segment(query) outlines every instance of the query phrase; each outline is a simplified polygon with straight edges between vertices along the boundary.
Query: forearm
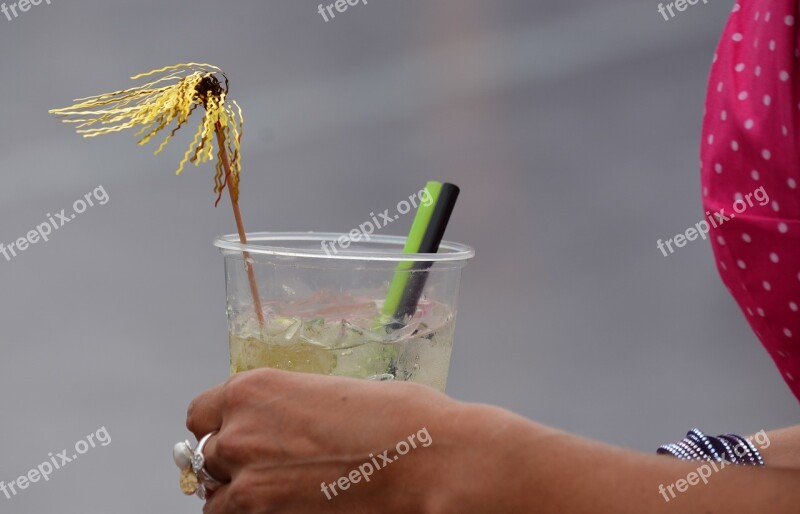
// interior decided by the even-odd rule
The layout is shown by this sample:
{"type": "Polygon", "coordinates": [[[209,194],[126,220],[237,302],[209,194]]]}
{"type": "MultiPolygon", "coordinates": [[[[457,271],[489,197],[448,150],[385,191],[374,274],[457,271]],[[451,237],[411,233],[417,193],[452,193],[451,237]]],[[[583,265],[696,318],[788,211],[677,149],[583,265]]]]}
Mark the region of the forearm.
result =
{"type": "Polygon", "coordinates": [[[769,432],[767,433],[768,439],[768,445],[762,445],[760,451],[765,462],[768,467],[781,467],[795,469],[800,469],[800,425],[796,426],[769,432]]]}
{"type": "MultiPolygon", "coordinates": [[[[453,496],[441,504],[456,505],[471,512],[506,512],[628,514],[675,512],[676,506],[683,512],[732,513],[761,513],[767,509],[773,514],[796,512],[800,499],[800,470],[727,466],[703,469],[706,484],[697,469],[706,463],[681,461],[670,457],[641,454],[594,442],[539,425],[499,409],[472,405],[467,416],[481,421],[462,423],[462,436],[468,437],[469,462],[453,475],[463,477],[446,490],[453,496]]],[[[781,441],[787,434],[776,434],[781,441]]]]}

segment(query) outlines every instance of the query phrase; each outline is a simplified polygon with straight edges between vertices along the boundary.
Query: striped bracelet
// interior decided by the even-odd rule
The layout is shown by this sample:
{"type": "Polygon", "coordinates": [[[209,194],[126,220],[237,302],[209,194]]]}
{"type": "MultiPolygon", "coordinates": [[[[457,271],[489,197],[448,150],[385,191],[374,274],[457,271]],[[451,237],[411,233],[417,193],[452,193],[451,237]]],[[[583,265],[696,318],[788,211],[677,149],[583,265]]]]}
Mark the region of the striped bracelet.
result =
{"type": "Polygon", "coordinates": [[[751,441],[737,434],[725,434],[714,437],[708,436],[698,429],[693,427],[682,441],[663,445],[658,448],[657,453],[668,455],[684,460],[714,461],[719,462],[725,461],[735,464],[743,465],[764,466],[765,464],[759,451],[751,441]]]}

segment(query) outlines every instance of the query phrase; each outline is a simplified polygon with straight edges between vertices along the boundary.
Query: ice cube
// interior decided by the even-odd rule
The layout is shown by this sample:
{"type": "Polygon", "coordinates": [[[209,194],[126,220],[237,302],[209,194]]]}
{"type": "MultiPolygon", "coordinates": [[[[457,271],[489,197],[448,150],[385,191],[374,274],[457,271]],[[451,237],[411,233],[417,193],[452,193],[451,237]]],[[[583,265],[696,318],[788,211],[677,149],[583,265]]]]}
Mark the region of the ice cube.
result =
{"type": "Polygon", "coordinates": [[[389,373],[382,373],[384,374],[379,374],[368,377],[367,378],[368,380],[379,381],[391,381],[395,380],[395,376],[389,373]]]}
{"type": "Polygon", "coordinates": [[[303,325],[303,321],[295,317],[293,323],[289,326],[284,335],[284,339],[288,341],[292,340],[303,325]]]}

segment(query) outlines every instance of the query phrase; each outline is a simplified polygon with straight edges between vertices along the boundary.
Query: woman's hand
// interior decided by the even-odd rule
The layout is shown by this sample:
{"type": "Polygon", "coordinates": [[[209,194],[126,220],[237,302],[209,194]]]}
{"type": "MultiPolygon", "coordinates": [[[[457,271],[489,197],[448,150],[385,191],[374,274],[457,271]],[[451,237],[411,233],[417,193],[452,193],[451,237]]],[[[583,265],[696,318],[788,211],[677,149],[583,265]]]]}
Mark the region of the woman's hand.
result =
{"type": "Polygon", "coordinates": [[[453,473],[459,459],[470,452],[464,446],[468,437],[461,436],[475,420],[471,408],[429,388],[407,383],[374,382],[261,369],[237,375],[195,399],[189,409],[187,425],[198,439],[214,431],[220,432],[210,439],[204,452],[209,474],[226,483],[207,500],[205,514],[316,513],[426,513],[441,510],[446,483],[458,478],[453,473]]]}
{"type": "MultiPolygon", "coordinates": [[[[427,387],[406,383],[374,382],[263,369],[240,374],[192,401],[186,425],[199,438],[217,430],[205,448],[206,470],[224,483],[206,502],[205,514],[328,513],[476,514],[568,512],[578,514],[666,514],[675,512],[796,513],[800,498],[800,470],[791,469],[791,461],[767,469],[727,466],[707,481],[665,497],[662,492],[698,470],[698,463],[614,448],[542,426],[498,408],[459,403],[427,387]]],[[[776,449],[797,444],[792,432],[774,433],[776,449]]]]}

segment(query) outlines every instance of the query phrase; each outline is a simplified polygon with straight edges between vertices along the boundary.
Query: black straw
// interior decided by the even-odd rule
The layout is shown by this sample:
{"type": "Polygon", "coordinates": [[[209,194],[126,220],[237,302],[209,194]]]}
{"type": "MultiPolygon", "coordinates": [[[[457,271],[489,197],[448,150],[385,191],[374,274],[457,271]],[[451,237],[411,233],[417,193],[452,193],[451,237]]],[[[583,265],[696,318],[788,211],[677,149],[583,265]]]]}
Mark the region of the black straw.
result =
{"type": "MultiPolygon", "coordinates": [[[[447,182],[443,185],[429,223],[422,240],[418,253],[437,253],[461,190],[455,185],[447,182]]],[[[420,261],[414,263],[410,271],[409,279],[400,301],[394,317],[397,323],[404,323],[408,317],[414,316],[428,277],[428,271],[433,265],[433,261],[420,261]]]]}

